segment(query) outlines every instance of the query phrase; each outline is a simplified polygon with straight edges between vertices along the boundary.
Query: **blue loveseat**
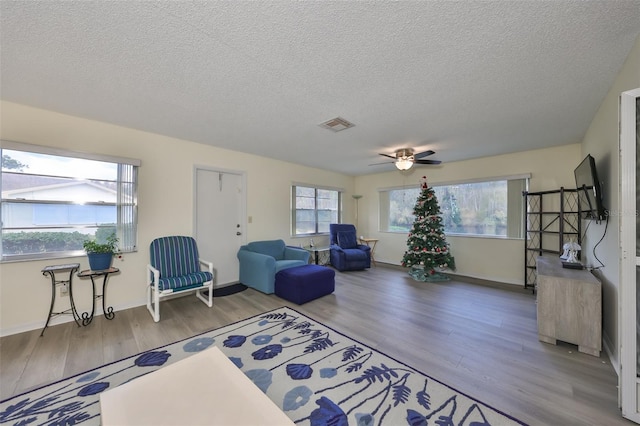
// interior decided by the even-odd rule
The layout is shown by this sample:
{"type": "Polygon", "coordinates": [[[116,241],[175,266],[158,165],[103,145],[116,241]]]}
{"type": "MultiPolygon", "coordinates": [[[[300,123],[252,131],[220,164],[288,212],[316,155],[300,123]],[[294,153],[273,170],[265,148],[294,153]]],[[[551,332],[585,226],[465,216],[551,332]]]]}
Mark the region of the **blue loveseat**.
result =
{"type": "Polygon", "coordinates": [[[267,294],[274,293],[275,281],[275,274],[281,270],[298,266],[306,265],[309,261],[310,253],[303,249],[294,247],[286,246],[284,240],[270,240],[268,241],[258,241],[249,243],[240,247],[237,256],[239,260],[239,279],[241,283],[267,294]]]}
{"type": "Polygon", "coordinates": [[[370,247],[358,243],[355,226],[351,224],[330,224],[330,260],[333,267],[340,271],[362,270],[370,267],[371,259],[370,247]]]}

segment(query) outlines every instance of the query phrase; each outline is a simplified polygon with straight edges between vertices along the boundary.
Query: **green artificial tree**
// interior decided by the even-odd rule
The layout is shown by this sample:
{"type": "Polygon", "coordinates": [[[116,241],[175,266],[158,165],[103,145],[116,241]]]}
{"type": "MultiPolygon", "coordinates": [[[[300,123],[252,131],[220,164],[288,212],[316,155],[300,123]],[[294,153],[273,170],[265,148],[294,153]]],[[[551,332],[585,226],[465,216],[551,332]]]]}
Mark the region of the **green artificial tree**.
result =
{"type": "Polygon", "coordinates": [[[440,209],[433,188],[428,187],[426,177],[423,176],[421,182],[421,192],[418,197],[413,212],[415,219],[412,229],[408,236],[407,243],[407,248],[402,260],[402,265],[410,268],[409,273],[413,278],[419,281],[446,281],[450,278],[438,271],[444,269],[455,270],[455,261],[445,237],[440,209]]]}

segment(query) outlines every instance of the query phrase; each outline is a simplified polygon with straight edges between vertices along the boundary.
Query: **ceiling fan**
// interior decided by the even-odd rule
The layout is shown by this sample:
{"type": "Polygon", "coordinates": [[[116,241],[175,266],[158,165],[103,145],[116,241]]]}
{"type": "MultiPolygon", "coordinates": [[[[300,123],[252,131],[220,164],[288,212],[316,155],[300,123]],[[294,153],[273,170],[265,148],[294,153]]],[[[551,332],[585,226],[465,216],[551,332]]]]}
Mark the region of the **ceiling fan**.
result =
{"type": "MultiPolygon", "coordinates": [[[[423,158],[435,154],[435,152],[431,150],[415,153],[413,149],[409,148],[403,148],[395,151],[394,155],[382,154],[378,154],[393,159],[393,163],[395,164],[396,168],[402,171],[410,169],[415,164],[434,165],[441,164],[442,161],[425,159],[423,158]]],[[[391,163],[392,162],[386,162],[384,163],[376,163],[371,165],[391,163]]]]}

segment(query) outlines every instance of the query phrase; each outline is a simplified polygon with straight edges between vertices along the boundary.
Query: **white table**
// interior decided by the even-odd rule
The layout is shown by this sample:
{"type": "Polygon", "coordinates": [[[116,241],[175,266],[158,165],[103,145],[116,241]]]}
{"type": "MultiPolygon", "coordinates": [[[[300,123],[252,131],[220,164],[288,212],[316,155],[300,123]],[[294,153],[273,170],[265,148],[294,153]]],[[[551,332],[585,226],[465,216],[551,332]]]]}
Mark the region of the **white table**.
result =
{"type": "Polygon", "coordinates": [[[101,424],[105,426],[180,425],[209,425],[240,426],[271,425],[278,426],[295,424],[261,390],[215,346],[102,393],[100,397],[101,417],[101,424]]]}

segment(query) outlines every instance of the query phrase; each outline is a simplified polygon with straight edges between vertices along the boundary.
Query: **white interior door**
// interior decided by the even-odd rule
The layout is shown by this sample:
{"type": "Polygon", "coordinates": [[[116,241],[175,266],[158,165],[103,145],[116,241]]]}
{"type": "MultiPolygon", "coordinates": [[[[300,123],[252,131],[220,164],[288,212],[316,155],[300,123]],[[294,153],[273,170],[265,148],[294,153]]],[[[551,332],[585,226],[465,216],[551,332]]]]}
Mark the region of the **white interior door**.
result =
{"type": "Polygon", "coordinates": [[[213,262],[216,275],[214,285],[218,287],[239,281],[239,269],[237,257],[238,248],[244,243],[244,230],[246,226],[244,219],[246,210],[245,189],[245,174],[238,172],[227,171],[196,166],[195,170],[194,211],[195,237],[197,241],[201,258],[213,262]]]}
{"type": "Polygon", "coordinates": [[[620,327],[620,339],[619,346],[620,360],[619,377],[622,414],[626,418],[640,424],[640,380],[638,376],[640,362],[640,348],[638,336],[640,335],[640,307],[638,286],[640,277],[640,247],[638,239],[640,197],[638,169],[640,164],[640,153],[637,148],[640,144],[640,88],[623,93],[620,99],[620,214],[620,278],[619,295],[620,317],[618,323],[620,327]]]}

